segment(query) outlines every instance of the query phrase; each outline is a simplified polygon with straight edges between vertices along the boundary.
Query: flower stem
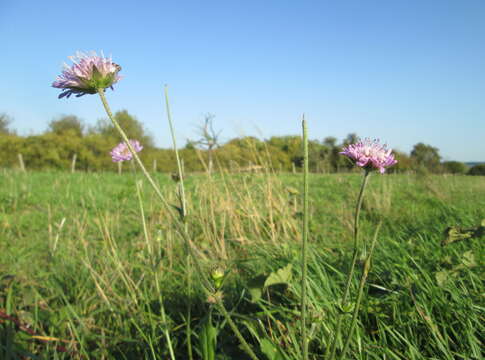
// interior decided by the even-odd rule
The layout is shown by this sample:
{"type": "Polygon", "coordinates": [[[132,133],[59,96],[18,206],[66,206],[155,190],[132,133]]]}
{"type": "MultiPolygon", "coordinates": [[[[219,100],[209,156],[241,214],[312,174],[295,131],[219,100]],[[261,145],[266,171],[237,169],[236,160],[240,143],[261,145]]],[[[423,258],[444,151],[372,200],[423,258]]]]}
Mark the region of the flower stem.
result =
{"type": "Polygon", "coordinates": [[[308,165],[308,132],[306,120],[303,115],[302,123],[303,137],[303,154],[304,158],[303,181],[303,233],[301,254],[302,258],[302,279],[301,288],[302,286],[301,295],[301,323],[302,345],[302,360],[308,360],[308,343],[306,325],[306,317],[307,305],[306,301],[307,293],[307,252],[308,230],[308,194],[309,190],[308,183],[308,174],[309,170],[308,165]]]}
{"type": "MultiPolygon", "coordinates": [[[[216,291],[204,275],[203,269],[198,259],[193,252],[188,230],[188,225],[186,221],[187,212],[186,201],[183,179],[183,173],[181,163],[176,144],[176,139],[170,109],[168,95],[168,88],[166,85],[164,89],[167,114],[177,163],[178,172],[180,180],[179,185],[180,217],[184,225],[183,234],[186,246],[187,256],[187,283],[189,291],[191,291],[191,281],[190,277],[191,269],[191,259],[193,259],[197,271],[201,276],[204,283],[203,288],[208,296],[216,291]]],[[[222,298],[215,297],[217,298],[215,305],[222,314],[238,339],[245,352],[249,355],[252,360],[259,360],[240,332],[223,303],[222,298]]],[[[189,332],[187,341],[190,348],[188,351],[189,359],[192,359],[192,354],[190,334],[190,303],[189,301],[187,331],[189,332]]]]}
{"type": "MultiPolygon", "coordinates": [[[[364,175],[361,185],[360,191],[358,197],[355,213],[354,219],[353,254],[352,258],[351,265],[347,278],[344,292],[341,303],[342,309],[347,303],[347,299],[350,291],[350,287],[352,280],[354,272],[358,254],[358,246],[359,224],[360,215],[363,199],[363,197],[370,173],[370,171],[366,169],[364,175]]],[[[332,360],[334,359],[335,355],[338,338],[340,334],[342,323],[342,318],[343,316],[340,312],[337,316],[337,322],[331,346],[327,347],[327,350],[325,355],[325,359],[332,360]],[[327,356],[330,354],[330,357],[327,356]]]]}
{"type": "MultiPolygon", "coordinates": [[[[147,179],[157,195],[162,202],[169,210],[171,216],[175,215],[171,212],[171,207],[162,194],[160,190],[144,166],[133,147],[132,147],[126,134],[114,117],[109,106],[104,93],[104,89],[98,89],[98,93],[100,97],[106,112],[113,124],[120,134],[123,140],[127,145],[130,151],[147,179]]],[[[243,348],[252,360],[259,360],[246,341],[242,336],[223,304],[222,300],[219,300],[216,304],[219,309],[240,341],[243,348]]],[[[181,231],[182,236],[188,247],[191,256],[197,268],[198,273],[202,274],[202,267],[197,258],[193,253],[191,246],[190,239],[186,231],[181,231]]],[[[203,275],[201,277],[205,285],[203,288],[206,293],[210,294],[211,284],[203,275]]]]}
{"type": "Polygon", "coordinates": [[[180,159],[176,143],[176,138],[172,120],[168,96],[168,87],[169,86],[165,85],[164,89],[166,109],[173,145],[176,158],[178,172],[179,178],[179,196],[181,217],[184,221],[187,214],[186,202],[183,173],[180,159]]]}
{"type": "Polygon", "coordinates": [[[102,103],[107,114],[114,126],[120,134],[134,158],[140,167],[144,175],[147,179],[155,192],[162,202],[169,208],[170,207],[157,185],[146,169],[129,140],[127,135],[118,123],[111,111],[104,93],[104,89],[98,89],[98,93],[100,96],[102,103]]]}
{"type": "MultiPolygon", "coordinates": [[[[132,146],[126,134],[114,117],[109,106],[106,98],[104,93],[104,89],[98,89],[98,93],[100,97],[106,112],[113,124],[120,134],[123,140],[126,144],[135,159],[140,167],[143,173],[147,179],[157,195],[164,204],[169,208],[168,204],[162,194],[158,187],[144,166],[137,154],[135,150],[132,146]]],[[[166,317],[164,307],[163,308],[162,296],[159,289],[158,276],[157,272],[155,270],[156,282],[157,290],[159,294],[160,304],[161,308],[162,320],[164,322],[164,326],[166,326],[166,317]]],[[[170,355],[172,360],[175,360],[175,356],[173,350],[169,332],[165,327],[164,331],[169,349],[170,355]]],[[[137,190],[139,198],[141,209],[143,210],[141,202],[141,196],[139,192],[139,185],[137,182],[137,190]]]]}
{"type": "MultiPolygon", "coordinates": [[[[168,87],[165,85],[164,91],[167,116],[171,134],[176,159],[179,178],[178,188],[179,210],[180,208],[179,215],[183,223],[183,231],[188,238],[188,225],[186,221],[187,211],[184,182],[184,176],[176,142],[176,138],[171,115],[168,94],[168,87]]],[[[188,246],[190,245],[185,241],[186,253],[186,273],[187,295],[188,299],[187,308],[187,318],[186,329],[187,347],[188,359],[193,360],[192,343],[191,316],[191,291],[192,293],[191,274],[192,270],[190,252],[188,246]]]]}
{"type": "Polygon", "coordinates": [[[369,253],[365,260],[363,267],[358,293],[350,327],[347,333],[347,337],[344,346],[340,355],[339,359],[344,359],[345,354],[350,343],[352,336],[357,320],[360,304],[362,299],[363,291],[367,278],[368,274],[370,270],[371,259],[375,246],[377,242],[378,235],[382,222],[380,222],[377,227],[374,236],[369,253]]]}

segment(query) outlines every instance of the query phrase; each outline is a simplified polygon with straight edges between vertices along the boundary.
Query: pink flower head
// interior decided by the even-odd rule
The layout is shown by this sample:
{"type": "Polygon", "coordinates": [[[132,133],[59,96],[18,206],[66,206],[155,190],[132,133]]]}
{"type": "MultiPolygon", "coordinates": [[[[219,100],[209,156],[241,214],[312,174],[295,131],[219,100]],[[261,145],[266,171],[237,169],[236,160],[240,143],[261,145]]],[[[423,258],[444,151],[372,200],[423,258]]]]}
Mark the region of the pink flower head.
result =
{"type": "Polygon", "coordinates": [[[64,69],[61,75],[53,82],[52,87],[63,89],[58,98],[69,97],[74,93],[78,97],[88,94],[95,94],[100,89],[105,89],[109,87],[113,90],[112,85],[122,78],[117,73],[122,69],[109,58],[105,58],[104,55],[98,56],[95,52],[91,52],[89,55],[79,52],[74,56],[69,57],[74,64],[70,67],[64,63],[64,69]]]}
{"type": "Polygon", "coordinates": [[[381,174],[385,172],[386,167],[394,166],[397,162],[395,159],[391,149],[387,149],[387,145],[381,145],[378,140],[366,139],[355,144],[352,144],[344,148],[340,154],[344,155],[355,161],[357,166],[363,167],[368,170],[377,169],[379,170],[381,174]]]}
{"type": "MultiPolygon", "coordinates": [[[[113,162],[118,162],[131,160],[133,157],[133,155],[129,148],[125,142],[120,142],[117,146],[113,148],[110,154],[112,158],[113,162]]],[[[130,143],[132,147],[135,151],[136,153],[140,152],[143,148],[143,146],[136,140],[129,140],[130,143]]]]}

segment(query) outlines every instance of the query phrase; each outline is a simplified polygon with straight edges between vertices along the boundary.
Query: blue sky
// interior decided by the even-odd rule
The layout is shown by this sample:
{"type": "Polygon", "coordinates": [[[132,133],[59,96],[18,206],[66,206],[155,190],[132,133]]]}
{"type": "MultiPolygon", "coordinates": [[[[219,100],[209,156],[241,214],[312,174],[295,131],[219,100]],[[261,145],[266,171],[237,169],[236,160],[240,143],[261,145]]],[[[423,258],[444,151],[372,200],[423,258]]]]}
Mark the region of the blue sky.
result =
{"type": "Polygon", "coordinates": [[[194,136],[196,127],[208,112],[215,114],[215,126],[226,140],[239,135],[263,136],[299,134],[301,113],[306,113],[312,139],[334,136],[340,139],[352,131],[363,137],[380,138],[394,148],[408,152],[416,142],[424,142],[438,147],[445,160],[485,161],[485,0],[391,1],[140,1],[40,1],[0,0],[0,79],[0,112],[5,112],[14,118],[13,126],[22,134],[38,133],[46,128],[48,121],[63,114],[76,114],[89,125],[106,116],[97,96],[57,100],[58,90],[50,87],[68,56],[78,51],[102,50],[122,66],[124,79],[107,95],[113,110],[126,109],[144,123],[160,146],[169,146],[170,141],[162,95],[163,84],[169,84],[172,111],[180,143],[194,136]]]}

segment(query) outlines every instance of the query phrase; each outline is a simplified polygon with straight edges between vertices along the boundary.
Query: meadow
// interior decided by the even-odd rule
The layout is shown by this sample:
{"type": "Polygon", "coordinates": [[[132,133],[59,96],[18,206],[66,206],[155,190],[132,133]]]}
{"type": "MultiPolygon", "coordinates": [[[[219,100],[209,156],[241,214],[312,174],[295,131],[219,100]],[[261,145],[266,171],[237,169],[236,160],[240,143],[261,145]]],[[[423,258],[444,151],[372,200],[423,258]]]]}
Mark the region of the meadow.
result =
{"type": "MultiPolygon", "coordinates": [[[[178,203],[175,181],[165,174],[153,174],[170,206],[162,204],[140,174],[134,171],[120,175],[113,173],[20,172],[4,171],[0,176],[0,359],[170,359],[170,347],[177,359],[249,359],[225,319],[214,306],[214,297],[222,297],[228,311],[260,360],[300,359],[300,312],[301,276],[300,253],[302,231],[301,174],[243,173],[193,174],[186,178],[187,215],[184,227],[202,267],[198,268],[188,261],[181,228],[173,214],[178,203]],[[215,279],[215,270],[224,273],[218,292],[209,296],[204,292],[201,278],[215,279]]],[[[375,174],[370,178],[361,213],[361,237],[368,240],[377,235],[378,240],[356,329],[346,359],[481,359],[483,354],[485,303],[483,236],[446,243],[446,229],[451,226],[470,228],[479,226],[485,218],[485,177],[413,174],[375,174]]],[[[322,359],[332,336],[351,256],[354,208],[362,176],[358,173],[346,174],[310,174],[308,290],[308,317],[309,359],[322,359]]],[[[350,317],[344,314],[344,329],[350,322],[350,317]]],[[[357,274],[351,288],[357,288],[357,274]]]]}

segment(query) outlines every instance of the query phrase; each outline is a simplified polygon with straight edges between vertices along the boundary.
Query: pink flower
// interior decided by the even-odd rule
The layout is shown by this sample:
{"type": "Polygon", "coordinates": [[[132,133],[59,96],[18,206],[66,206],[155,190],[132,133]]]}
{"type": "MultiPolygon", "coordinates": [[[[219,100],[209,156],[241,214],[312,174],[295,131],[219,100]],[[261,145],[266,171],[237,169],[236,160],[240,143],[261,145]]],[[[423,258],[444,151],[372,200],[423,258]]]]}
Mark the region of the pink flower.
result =
{"type": "Polygon", "coordinates": [[[364,139],[366,140],[360,141],[356,144],[352,144],[344,148],[340,154],[344,155],[355,161],[356,165],[364,168],[368,170],[377,169],[379,170],[381,174],[384,173],[386,168],[394,165],[398,162],[395,159],[391,149],[387,149],[387,145],[381,145],[378,140],[364,139]]]}
{"type": "Polygon", "coordinates": [[[78,97],[88,94],[93,94],[97,93],[99,89],[105,89],[109,87],[113,90],[112,85],[122,78],[117,73],[122,69],[109,58],[105,58],[104,55],[100,56],[93,52],[89,55],[79,52],[74,56],[69,57],[74,64],[70,67],[64,63],[64,69],[61,75],[53,82],[52,86],[63,90],[59,98],[65,97],[69,98],[73,93],[78,97]]]}
{"type": "MultiPolygon", "coordinates": [[[[110,154],[112,158],[113,162],[118,162],[131,160],[133,157],[133,155],[125,142],[120,142],[117,146],[113,148],[110,154]]],[[[129,140],[130,143],[136,153],[140,152],[143,148],[137,140],[129,140]]]]}

